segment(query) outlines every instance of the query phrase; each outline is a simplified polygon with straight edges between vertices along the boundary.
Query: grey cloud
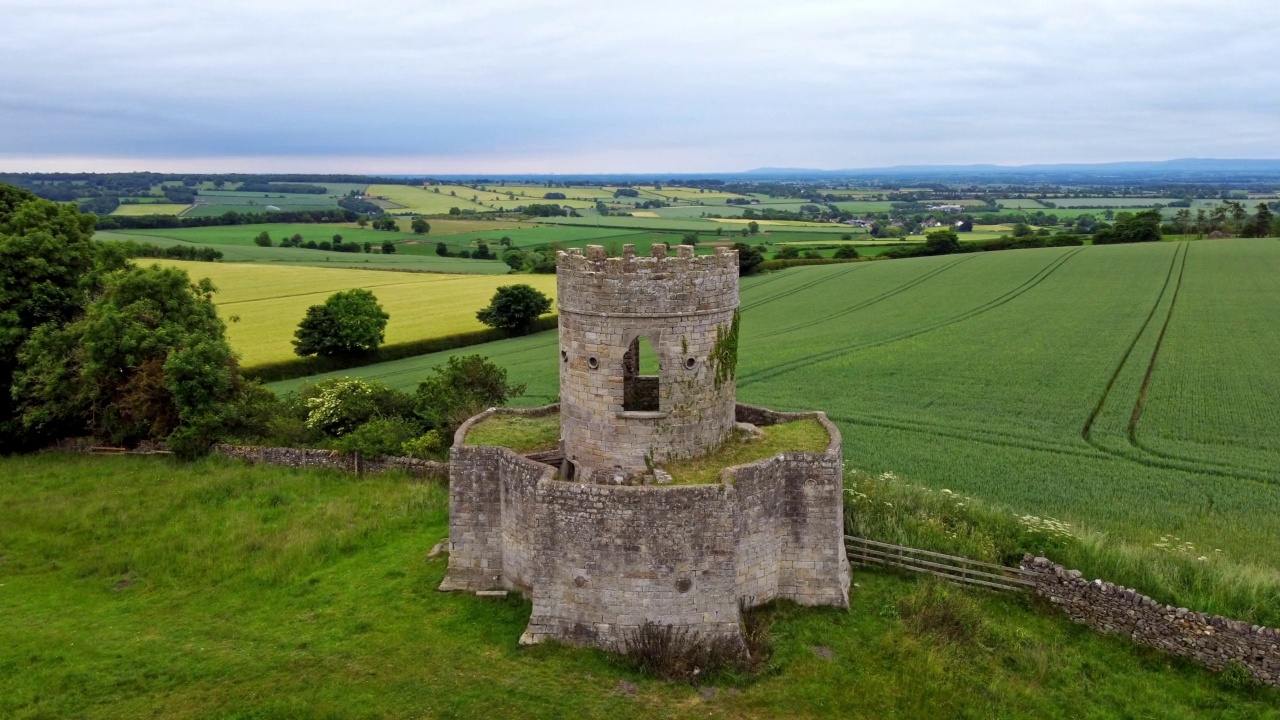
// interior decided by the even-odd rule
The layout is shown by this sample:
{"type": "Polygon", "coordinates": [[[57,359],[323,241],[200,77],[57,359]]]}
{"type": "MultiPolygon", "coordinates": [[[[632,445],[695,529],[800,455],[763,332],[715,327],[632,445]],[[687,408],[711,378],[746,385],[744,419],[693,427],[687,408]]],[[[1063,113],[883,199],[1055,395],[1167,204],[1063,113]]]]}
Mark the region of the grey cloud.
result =
{"type": "Polygon", "coordinates": [[[1280,11],[1274,2],[1247,0],[1226,4],[1187,1],[937,2],[656,2],[615,4],[550,1],[334,3],[330,2],[96,3],[6,2],[9,25],[0,53],[0,157],[78,156],[91,166],[97,157],[273,157],[361,158],[370,173],[404,159],[472,166],[478,173],[528,162],[545,171],[622,170],[734,170],[760,165],[850,166],[894,163],[1087,161],[1203,155],[1269,156],[1280,125],[1280,68],[1266,59],[1274,55],[1280,11]]]}

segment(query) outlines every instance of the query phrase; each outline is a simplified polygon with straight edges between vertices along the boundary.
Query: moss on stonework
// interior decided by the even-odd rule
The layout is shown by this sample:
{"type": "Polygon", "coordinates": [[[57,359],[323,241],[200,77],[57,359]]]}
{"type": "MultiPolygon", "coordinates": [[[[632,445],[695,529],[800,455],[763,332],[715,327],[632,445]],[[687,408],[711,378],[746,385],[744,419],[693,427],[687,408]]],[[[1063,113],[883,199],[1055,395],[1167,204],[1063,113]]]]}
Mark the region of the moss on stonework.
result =
{"type": "Polygon", "coordinates": [[[735,309],[730,325],[727,330],[721,326],[716,326],[716,340],[709,357],[709,362],[714,373],[714,383],[717,390],[721,385],[735,377],[738,357],[738,345],[740,318],[739,311],[735,309]]]}
{"type": "Polygon", "coordinates": [[[506,413],[495,413],[472,426],[466,435],[465,444],[470,446],[485,445],[507,447],[518,453],[524,453],[555,449],[558,445],[560,437],[560,417],[558,413],[554,413],[533,417],[525,415],[506,413]]]}
{"type": "Polygon", "coordinates": [[[831,438],[825,427],[815,418],[805,418],[798,420],[759,428],[762,436],[754,438],[741,431],[735,430],[728,440],[711,452],[700,457],[678,460],[659,466],[671,475],[674,484],[706,484],[719,482],[719,475],[723,468],[760,461],[783,452],[801,452],[820,453],[826,450],[831,438]]]}

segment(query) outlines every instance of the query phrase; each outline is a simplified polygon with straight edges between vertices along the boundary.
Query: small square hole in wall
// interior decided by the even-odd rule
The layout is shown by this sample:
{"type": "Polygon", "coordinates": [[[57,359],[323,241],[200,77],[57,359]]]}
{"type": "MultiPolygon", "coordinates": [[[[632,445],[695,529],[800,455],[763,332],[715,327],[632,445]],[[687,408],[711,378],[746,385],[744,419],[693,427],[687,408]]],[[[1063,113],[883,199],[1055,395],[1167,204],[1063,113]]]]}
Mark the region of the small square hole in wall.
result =
{"type": "Polygon", "coordinates": [[[567,362],[568,360],[568,354],[566,350],[561,350],[561,354],[562,362],[567,362]]]}

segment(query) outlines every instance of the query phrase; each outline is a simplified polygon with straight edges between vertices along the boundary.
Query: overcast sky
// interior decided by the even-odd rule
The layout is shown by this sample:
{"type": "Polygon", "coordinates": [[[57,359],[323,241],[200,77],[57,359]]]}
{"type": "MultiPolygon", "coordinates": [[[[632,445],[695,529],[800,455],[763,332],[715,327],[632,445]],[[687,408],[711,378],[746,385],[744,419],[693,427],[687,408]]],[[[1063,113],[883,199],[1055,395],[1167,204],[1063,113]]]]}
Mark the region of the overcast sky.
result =
{"type": "Polygon", "coordinates": [[[908,164],[1086,162],[1203,157],[1280,157],[1280,4],[1277,0],[915,1],[704,0],[620,2],[450,0],[255,2],[0,0],[0,170],[121,170],[435,173],[739,171],[762,166],[844,168],[908,164]]]}

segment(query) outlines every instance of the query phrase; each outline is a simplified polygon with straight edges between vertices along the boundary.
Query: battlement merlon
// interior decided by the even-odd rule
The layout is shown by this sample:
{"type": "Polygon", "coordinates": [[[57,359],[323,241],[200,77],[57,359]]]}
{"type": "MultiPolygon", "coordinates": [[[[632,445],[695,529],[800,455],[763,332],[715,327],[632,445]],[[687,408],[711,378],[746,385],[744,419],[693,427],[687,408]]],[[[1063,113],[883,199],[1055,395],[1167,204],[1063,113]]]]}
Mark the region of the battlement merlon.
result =
{"type": "Polygon", "coordinates": [[[609,257],[602,246],[588,246],[585,251],[575,248],[557,253],[557,307],[562,312],[596,315],[632,316],[637,315],[669,316],[714,311],[731,311],[738,306],[738,252],[729,248],[717,248],[715,254],[695,256],[693,246],[679,245],[675,257],[668,256],[665,245],[654,244],[649,257],[637,257],[633,245],[625,245],[620,257],[609,257]]]}
{"type": "Polygon", "coordinates": [[[585,249],[575,248],[557,252],[557,268],[574,272],[591,272],[617,274],[651,271],[672,272],[690,272],[732,269],[736,272],[738,265],[737,251],[730,248],[718,247],[713,255],[696,255],[692,245],[678,245],[674,256],[670,255],[667,247],[660,243],[653,243],[650,256],[637,256],[634,245],[624,245],[620,256],[610,258],[603,246],[591,245],[585,249]]]}

